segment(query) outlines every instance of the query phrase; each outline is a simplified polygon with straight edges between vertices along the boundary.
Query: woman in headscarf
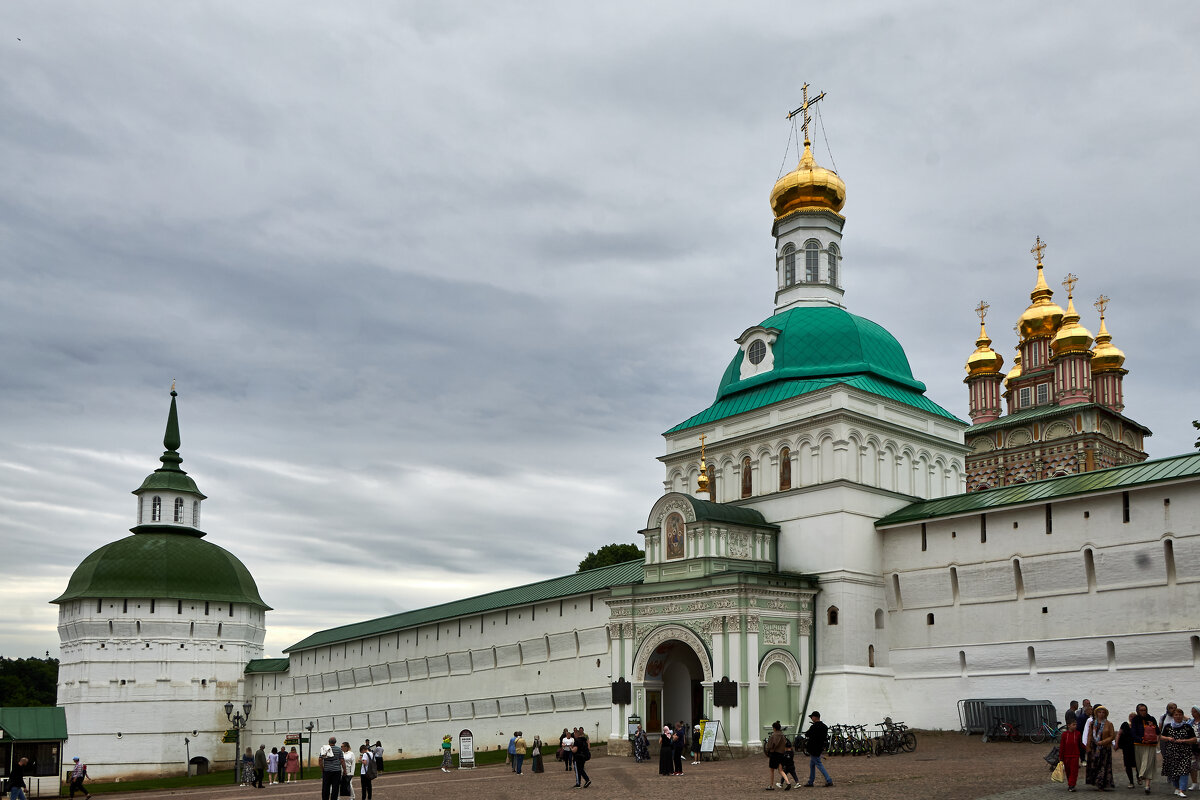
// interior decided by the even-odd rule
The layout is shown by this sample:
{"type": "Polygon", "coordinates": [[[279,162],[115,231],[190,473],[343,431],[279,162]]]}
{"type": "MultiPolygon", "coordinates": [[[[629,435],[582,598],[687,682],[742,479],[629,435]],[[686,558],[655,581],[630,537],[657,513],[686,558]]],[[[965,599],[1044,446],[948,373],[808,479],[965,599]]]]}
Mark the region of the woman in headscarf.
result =
{"type": "Polygon", "coordinates": [[[1095,706],[1093,710],[1093,719],[1088,739],[1088,752],[1086,776],[1086,784],[1095,786],[1096,790],[1109,790],[1115,788],[1112,769],[1112,744],[1115,738],[1115,728],[1108,719],[1108,710],[1103,706],[1095,706]]]}
{"type": "Polygon", "coordinates": [[[1158,739],[1159,737],[1157,720],[1149,714],[1147,704],[1140,703],[1136,706],[1134,718],[1130,721],[1137,765],[1138,783],[1142,784],[1146,794],[1150,794],[1153,777],[1157,766],[1158,739]]]}
{"type": "Polygon", "coordinates": [[[659,775],[673,775],[674,771],[673,767],[672,748],[672,732],[670,726],[664,726],[662,730],[660,742],[659,767],[659,775]]]}
{"type": "Polygon", "coordinates": [[[1161,729],[1162,747],[1162,773],[1172,784],[1175,796],[1186,797],[1184,790],[1189,786],[1188,782],[1192,761],[1192,750],[1197,741],[1196,733],[1186,718],[1184,710],[1178,707],[1173,711],[1173,719],[1161,729]]]}
{"type": "Polygon", "coordinates": [[[649,746],[648,739],[645,732],[640,725],[638,725],[633,738],[633,745],[634,755],[637,763],[641,763],[649,759],[649,746]]]}

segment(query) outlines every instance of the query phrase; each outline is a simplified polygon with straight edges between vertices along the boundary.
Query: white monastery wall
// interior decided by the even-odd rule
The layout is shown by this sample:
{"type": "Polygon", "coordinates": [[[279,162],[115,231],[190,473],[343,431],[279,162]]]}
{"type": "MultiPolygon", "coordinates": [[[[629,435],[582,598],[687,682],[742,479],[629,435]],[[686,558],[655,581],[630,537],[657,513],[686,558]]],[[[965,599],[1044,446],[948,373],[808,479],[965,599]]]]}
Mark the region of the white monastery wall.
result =
{"type": "Polygon", "coordinates": [[[611,681],[615,679],[609,649],[607,591],[512,607],[291,653],[288,672],[251,676],[249,688],[255,708],[251,722],[255,741],[272,742],[313,722],[315,744],[334,734],[355,744],[366,738],[383,741],[388,757],[437,753],[442,736],[470,728],[479,748],[506,744],[511,733],[519,728],[530,742],[534,734],[554,739],[563,727],[584,726],[591,736],[609,737],[611,681]]]}
{"type": "Polygon", "coordinates": [[[1187,702],[1200,674],[1200,485],[1196,481],[1138,487],[990,512],[904,525],[883,531],[891,662],[900,698],[912,708],[898,711],[908,722],[930,727],[958,727],[957,712],[950,698],[1015,696],[1052,700],[1057,706],[1087,696],[1121,710],[1143,701],[1155,707],[1173,699],[1187,702]],[[922,697],[944,698],[928,705],[922,697]]]}
{"type": "Polygon", "coordinates": [[[221,734],[227,726],[223,703],[243,695],[243,672],[246,661],[261,657],[265,630],[263,610],[238,604],[219,602],[107,598],[69,601],[59,606],[60,662],[58,703],[65,708],[71,751],[80,753],[95,778],[185,771],[189,753],[182,739],[190,738],[190,756],[225,761],[233,754],[233,745],[220,745],[221,734]]]}

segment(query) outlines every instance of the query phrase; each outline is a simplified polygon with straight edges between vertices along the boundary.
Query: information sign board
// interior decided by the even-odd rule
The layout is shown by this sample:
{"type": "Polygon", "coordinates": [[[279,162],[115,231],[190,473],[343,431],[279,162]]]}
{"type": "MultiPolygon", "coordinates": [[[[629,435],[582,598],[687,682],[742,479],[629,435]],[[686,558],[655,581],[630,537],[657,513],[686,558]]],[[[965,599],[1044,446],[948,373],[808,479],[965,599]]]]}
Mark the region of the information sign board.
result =
{"type": "Polygon", "coordinates": [[[459,769],[471,769],[475,768],[475,763],[473,745],[473,733],[468,729],[463,729],[459,735],[459,769]]]}
{"type": "Polygon", "coordinates": [[[717,738],[720,728],[720,720],[706,720],[701,723],[702,728],[701,733],[701,753],[713,753],[715,748],[717,738]]]}

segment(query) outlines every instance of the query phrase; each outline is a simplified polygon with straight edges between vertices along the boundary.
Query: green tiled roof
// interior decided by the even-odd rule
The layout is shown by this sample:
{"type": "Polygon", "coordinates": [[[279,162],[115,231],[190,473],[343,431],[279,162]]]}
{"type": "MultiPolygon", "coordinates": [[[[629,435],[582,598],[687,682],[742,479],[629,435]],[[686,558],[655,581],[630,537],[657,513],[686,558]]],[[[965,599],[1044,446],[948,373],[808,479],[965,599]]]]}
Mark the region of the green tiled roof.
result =
{"type": "Polygon", "coordinates": [[[244,670],[244,674],[280,673],[288,671],[290,659],[286,657],[281,658],[255,659],[248,662],[244,670]]]}
{"type": "Polygon", "coordinates": [[[613,586],[640,583],[643,578],[644,560],[631,561],[511,588],[446,603],[316,632],[283,651],[293,652],[395,631],[436,622],[513,606],[524,605],[605,589],[613,586]]]}
{"type": "Polygon", "coordinates": [[[697,520],[704,520],[778,529],[778,527],[767,522],[764,516],[758,511],[752,508],[714,502],[692,497],[687,495],[682,495],[690,502],[694,510],[697,520]]]}
{"type": "Polygon", "coordinates": [[[179,529],[144,525],[135,529],[137,533],[106,545],[89,554],[75,570],[64,593],[51,602],[58,603],[85,598],[152,598],[246,603],[268,609],[259,594],[253,577],[235,555],[199,537],[204,534],[189,528],[179,529]]]}
{"type": "Polygon", "coordinates": [[[721,380],[714,405],[665,432],[669,434],[729,417],[841,383],[959,422],[957,417],[924,397],[925,385],[914,378],[903,348],[888,331],[876,323],[835,306],[803,306],[784,311],[763,321],[761,327],[779,331],[772,348],[773,368],[768,371],[739,380],[744,354],[740,349],[729,364],[721,380]]]}
{"type": "Polygon", "coordinates": [[[866,374],[845,377],[818,379],[777,381],[718,400],[712,406],[665,432],[666,435],[765,407],[775,403],[840,384],[844,384],[942,417],[957,422],[967,424],[917,391],[866,374]]]}
{"type": "Polygon", "coordinates": [[[1183,455],[1067,476],[914,503],[885,516],[876,522],[876,527],[884,527],[940,517],[978,513],[1009,506],[1051,501],[1060,498],[1097,492],[1117,490],[1178,479],[1200,476],[1200,453],[1183,455]]]}
{"type": "Polygon", "coordinates": [[[0,730],[4,730],[4,740],[27,741],[62,741],[68,738],[65,709],[58,707],[0,707],[0,730]]]}
{"type": "Polygon", "coordinates": [[[1009,427],[1011,425],[1057,416],[1065,416],[1084,410],[1099,408],[1122,420],[1124,424],[1149,434],[1150,430],[1139,423],[1096,403],[1081,403],[1066,406],[1048,405],[1028,408],[1003,416],[996,420],[972,426],[966,433],[971,434],[976,434],[1009,427]]]}
{"type": "Polygon", "coordinates": [[[823,378],[861,374],[871,374],[920,392],[925,390],[925,385],[913,378],[906,355],[897,340],[882,326],[834,306],[794,308],[775,315],[762,322],[760,327],[777,329],[779,333],[772,349],[774,366],[770,371],[738,380],[744,354],[739,350],[729,365],[718,388],[717,399],[766,383],[795,378],[823,378]]]}

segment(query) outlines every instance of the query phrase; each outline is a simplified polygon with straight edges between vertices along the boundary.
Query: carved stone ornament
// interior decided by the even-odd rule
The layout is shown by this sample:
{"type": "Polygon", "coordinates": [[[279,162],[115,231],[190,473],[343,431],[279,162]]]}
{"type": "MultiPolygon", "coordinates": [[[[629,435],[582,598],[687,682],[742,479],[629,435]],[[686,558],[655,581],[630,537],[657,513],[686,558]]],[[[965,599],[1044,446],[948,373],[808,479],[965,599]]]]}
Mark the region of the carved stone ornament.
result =
{"type": "Polygon", "coordinates": [[[761,631],[761,642],[764,644],[785,646],[789,644],[789,626],[785,624],[769,623],[763,623],[761,631]]]}
{"type": "Polygon", "coordinates": [[[797,618],[798,630],[801,635],[807,635],[811,633],[812,629],[812,619],[811,612],[807,614],[802,614],[797,618]]]}
{"type": "Polygon", "coordinates": [[[741,617],[738,615],[733,615],[726,617],[726,630],[728,633],[735,634],[741,632],[741,617]]]}
{"type": "Polygon", "coordinates": [[[713,681],[711,659],[703,641],[693,630],[679,624],[667,624],[656,627],[647,635],[638,647],[633,676],[637,681],[644,681],[649,660],[659,646],[669,641],[675,640],[691,648],[701,663],[704,683],[713,681]]]}
{"type": "Polygon", "coordinates": [[[727,536],[727,551],[728,557],[733,558],[747,559],[750,558],[750,536],[744,533],[732,532],[727,536]]]}
{"type": "Polygon", "coordinates": [[[801,682],[801,672],[799,664],[794,655],[788,651],[777,649],[769,652],[762,660],[759,670],[759,683],[766,683],[767,672],[770,666],[777,663],[781,664],[787,670],[789,683],[797,684],[801,682]]]}
{"type": "Polygon", "coordinates": [[[747,623],[747,633],[759,633],[759,615],[747,615],[746,619],[747,623]]]}
{"type": "Polygon", "coordinates": [[[695,515],[690,503],[680,497],[676,497],[664,502],[657,510],[656,516],[648,527],[657,528],[662,528],[664,520],[669,513],[680,513],[686,522],[695,522],[695,515]]]}

